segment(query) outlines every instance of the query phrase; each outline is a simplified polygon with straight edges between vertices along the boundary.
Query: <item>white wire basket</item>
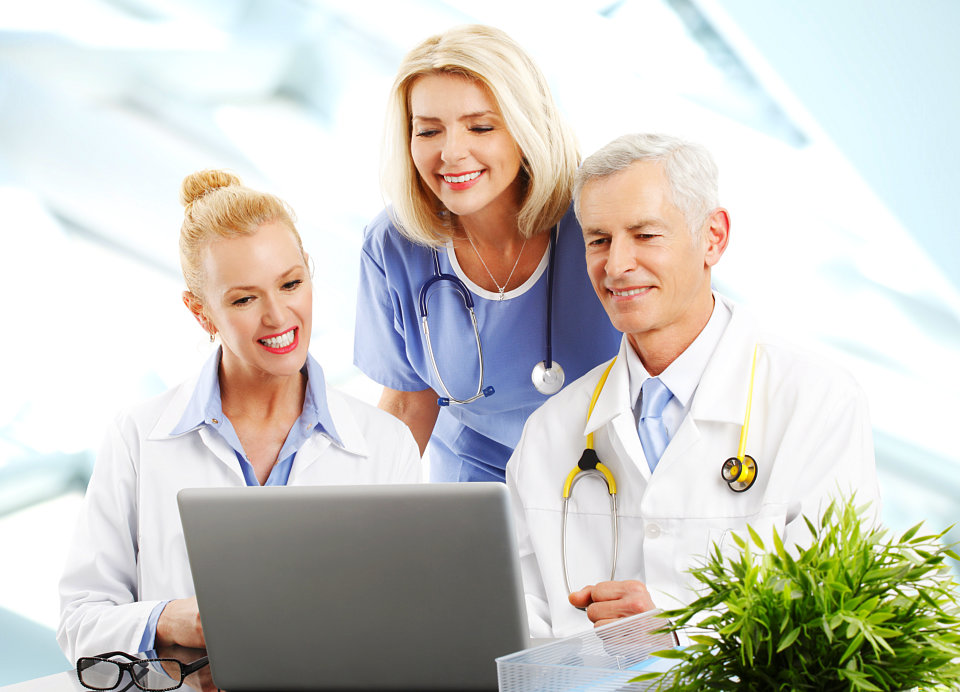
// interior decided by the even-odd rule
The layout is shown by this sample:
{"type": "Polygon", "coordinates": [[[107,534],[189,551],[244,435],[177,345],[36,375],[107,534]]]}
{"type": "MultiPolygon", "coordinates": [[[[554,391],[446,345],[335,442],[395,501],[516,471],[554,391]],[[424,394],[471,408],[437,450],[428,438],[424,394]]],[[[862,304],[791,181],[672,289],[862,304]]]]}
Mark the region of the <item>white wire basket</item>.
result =
{"type": "Polygon", "coordinates": [[[653,633],[666,624],[666,620],[654,616],[658,611],[649,611],[593,630],[505,656],[496,659],[500,692],[630,692],[652,689],[656,683],[643,682],[629,683],[631,679],[643,673],[667,670],[677,660],[652,657],[653,652],[674,648],[677,643],[672,633],[653,633]]]}

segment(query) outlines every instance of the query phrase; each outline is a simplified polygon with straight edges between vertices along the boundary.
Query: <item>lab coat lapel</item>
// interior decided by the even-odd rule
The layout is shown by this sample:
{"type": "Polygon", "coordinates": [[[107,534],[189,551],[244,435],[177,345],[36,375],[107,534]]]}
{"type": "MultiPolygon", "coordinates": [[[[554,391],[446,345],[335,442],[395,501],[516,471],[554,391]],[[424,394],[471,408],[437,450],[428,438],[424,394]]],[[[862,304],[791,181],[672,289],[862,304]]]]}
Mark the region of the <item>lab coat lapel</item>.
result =
{"type": "MultiPolygon", "coordinates": [[[[197,385],[197,376],[180,385],[172,394],[168,403],[162,411],[155,424],[147,437],[148,440],[162,440],[174,437],[169,433],[180,421],[197,385]]],[[[227,466],[231,472],[244,482],[243,475],[236,453],[228,443],[218,434],[204,425],[200,425],[175,437],[180,437],[197,433],[204,446],[212,452],[214,456],[227,466]]]]}
{"type": "MultiPolygon", "coordinates": [[[[730,303],[731,319],[705,369],[692,401],[690,411],[669,443],[658,465],[666,467],[683,461],[702,437],[700,425],[706,421],[725,423],[737,426],[742,424],[749,389],[750,371],[754,348],[757,338],[755,322],[742,308],[730,303]]],[[[737,449],[731,449],[732,456],[737,449]]]]}
{"type": "Polygon", "coordinates": [[[297,452],[291,472],[290,482],[306,472],[322,458],[332,445],[349,454],[346,458],[340,457],[337,463],[361,463],[369,454],[369,449],[365,438],[358,424],[349,408],[336,392],[327,388],[326,393],[327,405],[337,434],[342,442],[340,446],[325,434],[315,433],[308,438],[297,452]]]}
{"type": "Polygon", "coordinates": [[[708,363],[693,399],[690,415],[695,421],[712,421],[729,423],[738,425],[742,424],[750,383],[750,373],[754,349],[759,337],[754,319],[739,307],[732,305],[731,319],[713,355],[708,363]]]}
{"type": "Polygon", "coordinates": [[[198,377],[195,377],[181,384],[173,391],[167,404],[162,411],[155,424],[147,437],[148,440],[159,440],[171,437],[170,433],[181,419],[193,393],[196,388],[198,377]]]}
{"type": "Polygon", "coordinates": [[[631,347],[625,336],[617,357],[586,426],[584,434],[599,432],[605,426],[609,432],[614,454],[621,459],[629,459],[645,479],[649,479],[650,473],[636,429],[629,389],[629,375],[625,349],[631,347]]]}
{"type": "Polygon", "coordinates": [[[611,369],[591,414],[587,419],[584,431],[584,436],[598,431],[619,415],[626,411],[632,411],[629,400],[629,375],[624,349],[626,342],[625,337],[622,342],[620,351],[611,369]]]}
{"type": "Polygon", "coordinates": [[[223,437],[214,430],[206,426],[201,426],[198,431],[200,437],[203,443],[214,455],[218,459],[228,467],[232,473],[239,477],[244,484],[246,483],[237,454],[229,444],[225,441],[223,437]]]}
{"type": "Polygon", "coordinates": [[[288,484],[292,484],[295,479],[301,475],[306,473],[313,465],[319,461],[323,454],[333,443],[327,436],[320,434],[315,434],[306,440],[297,452],[295,457],[288,484]]]}

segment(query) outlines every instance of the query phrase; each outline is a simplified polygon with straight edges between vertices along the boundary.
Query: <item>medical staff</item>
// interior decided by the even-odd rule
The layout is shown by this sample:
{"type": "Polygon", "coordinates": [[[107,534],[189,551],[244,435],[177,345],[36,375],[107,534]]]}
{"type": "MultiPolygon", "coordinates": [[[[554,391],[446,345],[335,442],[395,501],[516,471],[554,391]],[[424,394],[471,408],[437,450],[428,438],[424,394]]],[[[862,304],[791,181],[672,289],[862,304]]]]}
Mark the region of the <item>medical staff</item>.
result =
{"type": "Polygon", "coordinates": [[[858,501],[880,506],[871,431],[864,394],[850,376],[826,361],[767,334],[743,307],[711,289],[711,271],[727,248],[730,235],[729,213],[717,203],[717,166],[704,148],[663,135],[625,135],[584,160],[574,187],[590,279],[611,321],[624,335],[615,361],[598,366],[549,401],[530,417],[506,471],[516,513],[531,636],[564,636],[656,607],[670,609],[693,599],[688,570],[716,544],[724,551],[735,549],[730,532],[746,536],[748,523],[767,538],[775,527],[788,545],[810,540],[802,514],[815,520],[831,494],[856,491],[858,501]],[[568,497],[564,529],[562,492],[590,433],[597,458],[615,481],[616,511],[606,482],[585,478],[568,497]],[[734,482],[720,474],[726,460],[738,456],[748,402],[752,400],[742,464],[755,463],[755,474],[734,482]]]}
{"type": "Polygon", "coordinates": [[[502,481],[506,464],[527,417],[566,381],[571,381],[615,353],[619,337],[605,316],[587,280],[578,225],[570,208],[572,182],[579,158],[574,138],[562,121],[541,72],[518,45],[498,29],[467,25],[425,40],[404,58],[393,86],[387,118],[383,181],[385,196],[393,203],[366,228],[362,251],[355,338],[355,364],[384,388],[379,405],[408,424],[423,452],[429,442],[432,481],[502,481]]]}
{"type": "Polygon", "coordinates": [[[181,263],[187,287],[182,300],[211,339],[222,342],[195,378],[120,415],[107,434],[86,493],[60,586],[61,615],[57,638],[68,659],[118,650],[132,653],[166,645],[203,647],[204,639],[177,506],[176,493],[186,487],[355,484],[418,481],[421,459],[409,430],[392,416],[326,386],[321,366],[308,355],[312,320],[312,283],[306,255],[288,209],[279,198],[244,187],[234,175],[220,171],[203,171],[186,177],[180,193],[186,210],[180,238],[181,263]]]}

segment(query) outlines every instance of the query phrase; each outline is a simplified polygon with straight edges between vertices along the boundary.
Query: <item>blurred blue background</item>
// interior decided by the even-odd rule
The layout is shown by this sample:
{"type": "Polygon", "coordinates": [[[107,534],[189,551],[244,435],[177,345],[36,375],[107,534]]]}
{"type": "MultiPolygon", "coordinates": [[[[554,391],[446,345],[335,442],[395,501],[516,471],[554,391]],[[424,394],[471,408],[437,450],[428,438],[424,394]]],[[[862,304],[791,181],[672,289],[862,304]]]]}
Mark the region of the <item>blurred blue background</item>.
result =
{"type": "Polygon", "coordinates": [[[122,407],[174,385],[201,364],[211,347],[180,302],[177,236],[183,212],[176,199],[183,176],[202,167],[230,167],[250,185],[277,193],[292,204],[316,268],[313,350],[334,384],[373,402],[380,392],[351,365],[358,254],[363,226],[382,208],[378,175],[382,114],[395,69],[404,53],[430,34],[467,22],[493,23],[513,35],[539,62],[587,154],[624,131],[664,131],[708,144],[721,166],[721,196],[733,219],[732,245],[715,273],[717,287],[777,324],[781,330],[840,362],[858,378],[870,398],[887,524],[902,529],[924,519],[937,530],[960,518],[960,462],[951,427],[960,407],[960,250],[953,201],[960,183],[956,113],[960,112],[960,46],[951,34],[960,23],[960,4],[951,1],[783,0],[772,4],[745,0],[420,1],[224,0],[32,0],[6,3],[0,14],[0,207],[3,211],[0,281],[6,299],[0,395],[0,686],[70,668],[52,638],[58,615],[56,585],[80,497],[107,421],[122,407]]]}

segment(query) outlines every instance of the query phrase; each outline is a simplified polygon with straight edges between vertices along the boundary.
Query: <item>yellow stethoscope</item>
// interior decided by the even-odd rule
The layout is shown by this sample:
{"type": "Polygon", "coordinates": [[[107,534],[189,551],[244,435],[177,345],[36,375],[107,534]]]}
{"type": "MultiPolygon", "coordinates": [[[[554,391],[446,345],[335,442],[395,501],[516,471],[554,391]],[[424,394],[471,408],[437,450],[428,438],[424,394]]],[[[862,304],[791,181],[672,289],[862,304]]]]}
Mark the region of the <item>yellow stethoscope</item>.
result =
{"type": "MultiPolygon", "coordinates": [[[[610,580],[614,580],[618,558],[619,536],[616,481],[610,469],[601,462],[594,448],[594,432],[586,435],[586,447],[578,463],[568,474],[563,486],[561,524],[561,558],[565,589],[572,594],[569,583],[566,554],[566,530],[569,500],[576,484],[585,477],[597,477],[605,482],[610,500],[612,539],[612,554],[610,580]]],[[[726,460],[721,467],[721,477],[734,492],[742,492],[750,488],[756,480],[758,467],[754,459],[745,453],[751,410],[757,359],[760,345],[756,345],[753,354],[744,422],[741,428],[737,455],[726,460]]],[[[616,356],[605,369],[592,394],[587,413],[587,421],[591,416],[604,385],[615,362],[616,356]]]]}

